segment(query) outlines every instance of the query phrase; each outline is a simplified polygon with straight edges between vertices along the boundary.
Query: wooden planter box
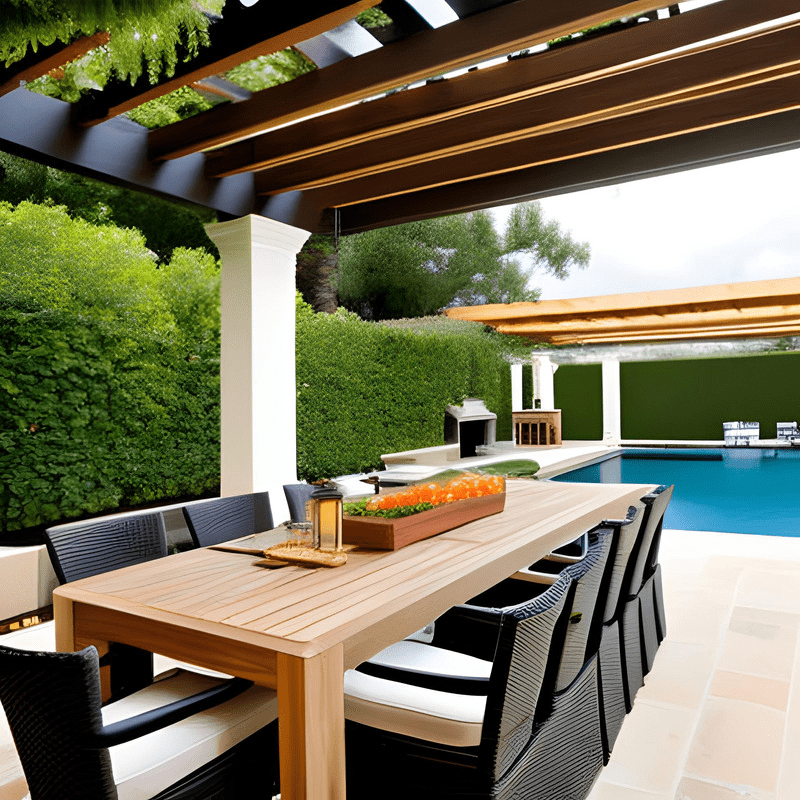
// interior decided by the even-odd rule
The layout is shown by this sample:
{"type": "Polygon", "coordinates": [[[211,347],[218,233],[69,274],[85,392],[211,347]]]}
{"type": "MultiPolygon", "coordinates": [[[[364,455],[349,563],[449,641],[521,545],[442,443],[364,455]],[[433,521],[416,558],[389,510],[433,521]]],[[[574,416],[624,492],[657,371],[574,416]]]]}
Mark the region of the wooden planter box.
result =
{"type": "Polygon", "coordinates": [[[425,539],[483,517],[499,513],[504,510],[505,492],[481,497],[461,500],[410,516],[393,519],[378,517],[343,516],[343,543],[383,550],[395,550],[417,541],[425,539]]]}

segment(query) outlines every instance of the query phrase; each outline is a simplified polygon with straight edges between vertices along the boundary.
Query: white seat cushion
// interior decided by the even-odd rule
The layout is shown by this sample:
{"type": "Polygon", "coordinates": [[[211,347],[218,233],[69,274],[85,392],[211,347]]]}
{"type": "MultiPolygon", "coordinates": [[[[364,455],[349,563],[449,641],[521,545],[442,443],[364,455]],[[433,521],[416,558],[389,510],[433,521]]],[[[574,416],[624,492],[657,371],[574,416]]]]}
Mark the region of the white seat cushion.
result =
{"type": "MultiPolygon", "coordinates": [[[[195,715],[183,721],[133,741],[109,749],[120,800],[135,800],[153,796],[224,752],[277,718],[278,711],[277,696],[274,690],[254,686],[226,703],[195,715]]],[[[103,719],[106,724],[130,717],[215,686],[220,682],[212,677],[189,671],[177,670],[172,675],[102,709],[103,719]]]]}
{"type": "MultiPolygon", "coordinates": [[[[0,644],[26,651],[37,651],[52,652],[56,650],[55,635],[55,625],[53,620],[10,632],[0,636],[0,644]]],[[[157,676],[175,669],[184,669],[220,679],[229,679],[228,675],[198,666],[189,664],[158,654],[154,654],[153,663],[153,673],[157,676]]]]}
{"type": "MultiPolygon", "coordinates": [[[[353,670],[347,670],[344,683],[346,718],[365,725],[414,737],[456,746],[474,746],[479,744],[487,697],[443,692],[367,675],[353,670]]],[[[492,666],[491,662],[413,641],[402,641],[391,646],[370,659],[371,663],[409,668],[437,674],[489,678],[492,666]]]]}
{"type": "Polygon", "coordinates": [[[429,645],[421,642],[408,639],[391,645],[368,660],[370,663],[404,668],[444,675],[461,676],[475,678],[487,678],[491,675],[492,662],[477,658],[454,651],[429,645]]]}
{"type": "Polygon", "coordinates": [[[52,620],[16,630],[0,636],[0,644],[21,650],[39,652],[55,652],[55,624],[52,620]]]}

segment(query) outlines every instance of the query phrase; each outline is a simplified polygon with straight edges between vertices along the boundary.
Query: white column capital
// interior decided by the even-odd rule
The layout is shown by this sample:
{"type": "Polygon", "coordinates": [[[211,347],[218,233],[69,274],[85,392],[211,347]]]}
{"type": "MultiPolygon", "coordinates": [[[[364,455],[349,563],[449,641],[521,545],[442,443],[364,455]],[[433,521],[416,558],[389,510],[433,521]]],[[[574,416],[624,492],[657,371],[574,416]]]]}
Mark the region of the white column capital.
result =
{"type": "Polygon", "coordinates": [[[291,253],[293,257],[298,253],[309,236],[309,232],[275,220],[252,214],[229,221],[205,225],[206,232],[221,251],[228,248],[238,248],[246,243],[250,246],[271,248],[280,253],[291,253]]]}

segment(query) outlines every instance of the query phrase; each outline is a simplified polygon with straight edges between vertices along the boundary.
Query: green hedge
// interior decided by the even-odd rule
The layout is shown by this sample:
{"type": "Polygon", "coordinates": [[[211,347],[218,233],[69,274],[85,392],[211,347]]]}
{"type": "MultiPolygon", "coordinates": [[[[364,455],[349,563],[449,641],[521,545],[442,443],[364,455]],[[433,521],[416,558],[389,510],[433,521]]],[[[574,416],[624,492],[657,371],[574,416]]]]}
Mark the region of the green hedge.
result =
{"type": "Polygon", "coordinates": [[[524,364],[522,371],[522,388],[521,409],[531,409],[534,407],[533,386],[533,372],[531,364],[524,364]]]}
{"type": "Polygon", "coordinates": [[[667,362],[637,362],[621,364],[620,382],[622,410],[622,434],[624,438],[723,440],[722,422],[740,420],[759,421],[762,438],[775,438],[777,421],[800,421],[800,354],[790,352],[751,356],[710,359],[692,359],[667,362]]]}
{"type": "Polygon", "coordinates": [[[600,363],[587,365],[560,365],[554,376],[555,407],[562,409],[562,439],[567,440],[601,440],[603,436],[602,401],[602,369],[600,363]]]}
{"type": "MultiPolygon", "coordinates": [[[[219,484],[219,273],[215,260],[203,251],[176,250],[168,263],[159,264],[138,232],[69,218],[65,210],[23,202],[15,207],[0,202],[0,531],[10,533],[115,509],[211,493],[219,484]]],[[[363,321],[348,312],[317,314],[297,299],[298,458],[301,477],[313,479],[380,467],[382,453],[442,444],[445,405],[480,396],[498,416],[498,439],[510,439],[510,373],[498,336],[465,322],[447,332],[402,330],[363,321]]]]}
{"type": "Polygon", "coordinates": [[[175,251],[172,260],[159,268],[139,233],[70,219],[64,210],[22,203],[16,209],[0,203],[0,458],[0,530],[14,531],[110,509],[212,490],[219,483],[219,322],[218,271],[213,258],[199,251],[175,251]]]}
{"type": "Polygon", "coordinates": [[[362,321],[356,315],[341,310],[334,315],[316,314],[298,299],[297,334],[298,442],[298,471],[301,478],[310,479],[365,471],[381,467],[380,454],[443,444],[444,412],[447,404],[460,404],[465,397],[480,397],[497,416],[497,440],[511,439],[510,400],[510,370],[494,338],[482,332],[481,326],[468,326],[460,333],[413,332],[362,321]]]}

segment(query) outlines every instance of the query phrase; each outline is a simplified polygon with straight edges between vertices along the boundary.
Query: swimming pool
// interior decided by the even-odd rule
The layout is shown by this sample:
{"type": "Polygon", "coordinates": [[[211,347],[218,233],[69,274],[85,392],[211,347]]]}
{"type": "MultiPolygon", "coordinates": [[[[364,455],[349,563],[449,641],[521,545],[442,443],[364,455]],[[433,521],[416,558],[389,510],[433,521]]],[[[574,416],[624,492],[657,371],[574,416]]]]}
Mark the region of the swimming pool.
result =
{"type": "Polygon", "coordinates": [[[675,491],[665,516],[665,528],[747,533],[800,537],[800,451],[779,448],[675,449],[633,449],[626,450],[604,461],[557,476],[552,480],[574,482],[675,484],[675,491]]]}

